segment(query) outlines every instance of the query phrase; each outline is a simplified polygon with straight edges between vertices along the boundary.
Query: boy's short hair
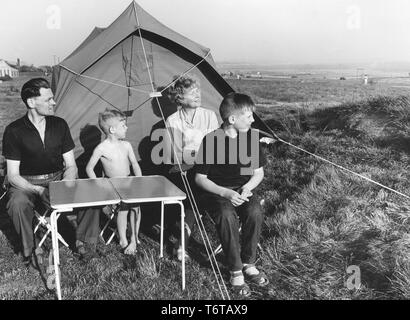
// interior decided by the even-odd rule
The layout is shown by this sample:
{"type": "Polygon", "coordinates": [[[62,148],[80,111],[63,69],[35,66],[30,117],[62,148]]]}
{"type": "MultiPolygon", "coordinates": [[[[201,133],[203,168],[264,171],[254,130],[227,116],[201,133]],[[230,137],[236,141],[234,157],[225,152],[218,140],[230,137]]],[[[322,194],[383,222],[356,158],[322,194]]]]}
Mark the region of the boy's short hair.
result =
{"type": "Polygon", "coordinates": [[[98,124],[102,131],[107,135],[109,134],[109,130],[112,125],[112,119],[124,120],[126,117],[124,113],[118,110],[112,109],[107,109],[103,112],[99,113],[98,124]]]}
{"type": "Polygon", "coordinates": [[[254,111],[255,105],[253,101],[248,95],[234,92],[231,92],[225,97],[221,103],[219,110],[221,117],[224,122],[227,122],[229,117],[235,112],[249,110],[254,111]]]}
{"type": "Polygon", "coordinates": [[[183,96],[187,89],[194,87],[198,87],[199,89],[200,85],[199,80],[194,78],[193,76],[186,75],[181,77],[177,78],[170,91],[171,95],[171,100],[176,103],[179,104],[182,99],[183,96]]]}
{"type": "Polygon", "coordinates": [[[40,96],[40,89],[42,88],[46,89],[50,89],[50,85],[48,81],[46,79],[42,78],[33,78],[25,83],[22,88],[21,91],[21,97],[24,103],[27,107],[28,108],[27,100],[31,98],[40,96]]]}

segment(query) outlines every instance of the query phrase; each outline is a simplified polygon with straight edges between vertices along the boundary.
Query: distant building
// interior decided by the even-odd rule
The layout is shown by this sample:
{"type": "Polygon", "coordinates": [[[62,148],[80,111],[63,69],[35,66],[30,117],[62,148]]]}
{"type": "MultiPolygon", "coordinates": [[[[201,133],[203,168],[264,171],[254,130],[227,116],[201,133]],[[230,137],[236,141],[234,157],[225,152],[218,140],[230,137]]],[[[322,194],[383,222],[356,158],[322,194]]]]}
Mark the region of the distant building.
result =
{"type": "Polygon", "coordinates": [[[12,67],[5,61],[0,59],[0,77],[3,77],[7,75],[13,78],[19,76],[19,71],[16,69],[12,67]]]}

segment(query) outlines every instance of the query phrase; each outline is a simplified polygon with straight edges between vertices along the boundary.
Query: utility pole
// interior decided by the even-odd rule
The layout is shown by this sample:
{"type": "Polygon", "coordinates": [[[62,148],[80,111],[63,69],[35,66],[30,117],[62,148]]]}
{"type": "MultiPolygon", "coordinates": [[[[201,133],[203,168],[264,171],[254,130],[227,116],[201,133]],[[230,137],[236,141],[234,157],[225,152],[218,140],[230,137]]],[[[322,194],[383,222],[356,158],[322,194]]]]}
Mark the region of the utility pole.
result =
{"type": "Polygon", "coordinates": [[[359,71],[361,71],[360,77],[361,76],[362,77],[364,70],[364,68],[356,68],[356,79],[359,79],[359,71]]]}

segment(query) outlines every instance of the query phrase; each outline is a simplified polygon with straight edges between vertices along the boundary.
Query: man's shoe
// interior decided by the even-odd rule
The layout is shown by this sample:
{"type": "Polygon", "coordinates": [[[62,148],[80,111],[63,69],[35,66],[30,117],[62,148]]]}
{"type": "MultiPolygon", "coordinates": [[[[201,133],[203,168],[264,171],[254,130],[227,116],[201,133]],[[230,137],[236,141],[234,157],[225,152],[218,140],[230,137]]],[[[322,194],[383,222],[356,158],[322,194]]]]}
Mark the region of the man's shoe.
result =
{"type": "Polygon", "coordinates": [[[45,265],[46,259],[44,255],[44,251],[40,248],[38,248],[34,250],[33,254],[33,258],[32,260],[34,268],[40,271],[44,271],[45,269],[45,265]]]}
{"type": "Polygon", "coordinates": [[[94,244],[83,243],[77,247],[77,249],[79,256],[80,261],[86,262],[87,263],[93,259],[99,258],[99,256],[96,250],[96,245],[94,244]]]}
{"type": "Polygon", "coordinates": [[[41,248],[36,248],[33,253],[35,258],[39,264],[43,264],[45,260],[44,255],[44,250],[41,248]]]}
{"type": "Polygon", "coordinates": [[[31,268],[39,271],[43,271],[44,267],[45,258],[44,257],[44,253],[41,248],[37,248],[39,249],[34,250],[30,256],[27,256],[23,257],[23,263],[25,267],[29,269],[31,268]]]}
{"type": "Polygon", "coordinates": [[[23,259],[23,263],[26,268],[30,268],[32,265],[33,267],[32,262],[32,257],[31,255],[29,256],[24,256],[23,259]]]}

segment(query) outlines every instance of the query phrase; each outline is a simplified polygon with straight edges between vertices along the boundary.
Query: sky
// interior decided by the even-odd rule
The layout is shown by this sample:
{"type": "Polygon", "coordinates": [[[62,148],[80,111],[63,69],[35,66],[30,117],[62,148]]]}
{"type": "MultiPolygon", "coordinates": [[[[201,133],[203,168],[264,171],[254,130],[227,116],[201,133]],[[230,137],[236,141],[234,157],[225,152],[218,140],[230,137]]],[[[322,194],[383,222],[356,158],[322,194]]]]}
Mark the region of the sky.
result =
{"type": "MultiPolygon", "coordinates": [[[[410,0],[138,0],[138,4],[157,19],[172,29],[198,43],[209,48],[216,62],[275,64],[320,64],[353,63],[410,62],[410,0]]],[[[130,4],[132,0],[0,0],[0,59],[14,61],[18,58],[29,64],[40,65],[51,65],[69,55],[87,36],[95,26],[106,27],[114,21],[130,4]]]]}

